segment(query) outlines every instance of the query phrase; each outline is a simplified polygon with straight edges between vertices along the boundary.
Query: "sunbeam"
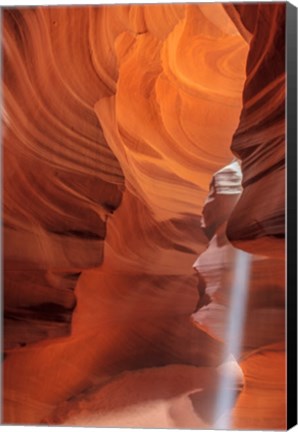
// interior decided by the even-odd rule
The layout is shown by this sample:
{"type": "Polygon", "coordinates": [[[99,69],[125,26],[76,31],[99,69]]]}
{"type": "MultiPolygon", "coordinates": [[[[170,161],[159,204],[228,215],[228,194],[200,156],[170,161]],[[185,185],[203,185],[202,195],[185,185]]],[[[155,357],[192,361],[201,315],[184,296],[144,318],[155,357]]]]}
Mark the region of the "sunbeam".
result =
{"type": "MultiPolygon", "coordinates": [[[[239,357],[241,348],[243,329],[245,319],[246,311],[247,296],[249,284],[251,255],[239,250],[236,254],[234,278],[231,293],[230,311],[227,329],[225,359],[231,355],[236,359],[239,357]]],[[[230,422],[231,418],[230,414],[237,392],[236,374],[230,373],[224,373],[219,384],[219,389],[217,397],[215,413],[215,422],[214,427],[217,429],[229,429],[231,426],[230,422]]]]}

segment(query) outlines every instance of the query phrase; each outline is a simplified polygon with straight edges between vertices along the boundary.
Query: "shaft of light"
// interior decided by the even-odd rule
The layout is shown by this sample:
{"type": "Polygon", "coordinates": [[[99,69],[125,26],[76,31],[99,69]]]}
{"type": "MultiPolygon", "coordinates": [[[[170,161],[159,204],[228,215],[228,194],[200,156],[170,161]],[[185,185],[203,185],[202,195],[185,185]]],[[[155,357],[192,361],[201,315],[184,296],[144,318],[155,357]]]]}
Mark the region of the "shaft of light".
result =
{"type": "MultiPolygon", "coordinates": [[[[246,311],[247,296],[250,276],[250,266],[251,256],[240,250],[236,252],[234,277],[231,291],[230,308],[227,331],[225,357],[226,359],[231,353],[237,360],[240,353],[242,343],[243,329],[245,319],[246,311]]],[[[224,374],[219,384],[215,413],[215,423],[214,427],[217,429],[229,429],[230,425],[230,416],[236,393],[236,384],[234,374],[224,374]]]]}

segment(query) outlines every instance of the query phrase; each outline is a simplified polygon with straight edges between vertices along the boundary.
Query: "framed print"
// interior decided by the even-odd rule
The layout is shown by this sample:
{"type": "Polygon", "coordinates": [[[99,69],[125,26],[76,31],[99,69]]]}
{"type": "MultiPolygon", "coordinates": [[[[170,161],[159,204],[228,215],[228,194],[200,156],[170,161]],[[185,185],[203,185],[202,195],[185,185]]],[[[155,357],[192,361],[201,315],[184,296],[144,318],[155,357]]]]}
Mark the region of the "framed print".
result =
{"type": "Polygon", "coordinates": [[[288,2],[216,2],[162,3],[2,6],[2,293],[2,425],[15,425],[218,430],[285,430],[297,424],[297,9],[288,2]]]}

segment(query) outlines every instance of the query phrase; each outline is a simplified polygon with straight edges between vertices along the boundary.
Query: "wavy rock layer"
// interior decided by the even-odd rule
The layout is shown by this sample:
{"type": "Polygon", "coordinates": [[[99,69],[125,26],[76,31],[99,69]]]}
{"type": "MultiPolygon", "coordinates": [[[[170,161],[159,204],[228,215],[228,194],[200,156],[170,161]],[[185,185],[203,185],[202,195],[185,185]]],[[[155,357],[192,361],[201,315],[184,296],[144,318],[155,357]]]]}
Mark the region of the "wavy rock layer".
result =
{"type": "Polygon", "coordinates": [[[107,144],[93,109],[94,103],[102,93],[102,82],[94,70],[88,49],[88,11],[85,7],[70,14],[65,8],[25,8],[20,10],[10,9],[4,11],[3,30],[3,41],[4,131],[4,227],[5,307],[6,322],[4,340],[5,348],[19,347],[41,339],[69,334],[71,316],[75,303],[74,289],[80,272],[84,269],[100,265],[103,259],[103,243],[106,233],[106,220],[108,215],[119,206],[124,179],[120,166],[107,144]],[[70,36],[74,45],[65,38],[68,29],[80,27],[87,38],[84,45],[80,36],[70,36]],[[70,51],[77,43],[81,47],[73,57],[70,51]],[[87,75],[89,87],[83,83],[87,75]],[[63,25],[58,25],[56,14],[63,25]]]}
{"type": "MultiPolygon", "coordinates": [[[[148,390],[149,409],[147,419],[136,417],[134,425],[145,427],[159,397],[171,402],[161,406],[154,427],[198,427],[212,424],[212,416],[201,417],[203,404],[215,395],[216,367],[222,360],[223,344],[191,325],[190,316],[198,300],[196,281],[191,269],[194,260],[207,246],[208,241],[200,225],[201,214],[212,174],[232,160],[230,142],[239,122],[247,56],[261,58],[266,49],[259,29],[267,18],[273,22],[274,14],[260,13],[259,7],[225,9],[219,4],[166,4],[122,6],[29,8],[5,10],[3,23],[4,69],[4,143],[5,303],[4,422],[9,423],[55,423],[127,426],[128,422],[121,377],[114,378],[126,371],[133,404],[144,383],[164,378],[164,391],[148,390]],[[72,417],[78,406],[94,412],[94,404],[84,400],[91,388],[95,395],[95,406],[104,416],[88,422],[84,416],[72,417]],[[114,424],[110,413],[116,393],[121,414],[114,424]],[[189,396],[207,390],[206,398],[189,396]],[[179,382],[173,383],[176,369],[180,377],[179,382]],[[206,367],[211,378],[203,380],[206,367]],[[111,404],[102,403],[108,394],[111,404]]],[[[270,25],[267,33],[275,34],[276,27],[270,25]]]]}

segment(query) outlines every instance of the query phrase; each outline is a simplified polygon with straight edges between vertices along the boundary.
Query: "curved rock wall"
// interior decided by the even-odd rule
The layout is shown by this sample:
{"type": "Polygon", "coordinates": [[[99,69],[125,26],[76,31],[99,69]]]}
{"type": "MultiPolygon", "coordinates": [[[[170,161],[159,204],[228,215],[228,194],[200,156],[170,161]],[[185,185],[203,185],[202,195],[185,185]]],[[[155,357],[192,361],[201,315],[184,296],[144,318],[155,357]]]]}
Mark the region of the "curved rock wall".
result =
{"type": "MultiPolygon", "coordinates": [[[[107,216],[120,205],[125,175],[126,189],[136,201],[135,206],[143,205],[144,219],[152,218],[151,225],[174,219],[198,217],[210,174],[228,158],[230,137],[237,124],[240,106],[247,46],[219,4],[212,9],[195,5],[183,6],[164,5],[145,7],[136,5],[89,8],[41,8],[7,9],[4,13],[4,133],[5,267],[9,281],[5,288],[7,319],[6,346],[10,347],[69,332],[69,320],[75,300],[72,292],[79,274],[83,269],[98,266],[102,261],[107,216]],[[37,310],[50,303],[53,311],[41,320],[37,310]],[[16,291],[21,282],[27,297],[16,301],[16,291]],[[22,335],[21,325],[29,326],[32,319],[34,330],[22,335]],[[37,285],[42,299],[35,294],[37,285]],[[29,275],[24,282],[23,269],[29,275]]],[[[141,226],[138,236],[143,236],[141,226]]]]}
{"type": "Polygon", "coordinates": [[[247,63],[247,76],[243,93],[243,106],[239,125],[233,137],[231,149],[240,160],[243,174],[243,192],[229,219],[227,230],[227,236],[234,245],[251,253],[267,256],[268,269],[261,273],[268,276],[268,282],[262,290],[259,284],[260,268],[252,276],[252,280],[257,277],[258,283],[250,292],[249,308],[257,308],[257,313],[249,313],[247,320],[247,327],[255,325],[256,329],[248,339],[247,343],[257,342],[262,329],[267,329],[267,336],[279,339],[281,343],[265,347],[240,362],[247,380],[246,391],[242,392],[234,410],[233,423],[236,428],[248,427],[259,428],[286,428],[285,371],[284,321],[285,303],[285,257],[285,155],[286,150],[285,131],[285,14],[286,4],[249,4],[245,5],[225,5],[226,10],[242,33],[246,36],[246,30],[253,31],[247,63]],[[243,414],[247,406],[250,406],[255,418],[249,419],[243,414]],[[264,366],[270,363],[270,372],[264,366]],[[273,390],[271,382],[275,383],[273,390]]]}
{"type": "MultiPolygon", "coordinates": [[[[233,137],[231,150],[240,158],[243,174],[243,193],[230,219],[228,227],[228,237],[237,246],[251,252],[274,256],[284,259],[285,253],[284,247],[285,227],[285,78],[285,4],[258,4],[253,38],[251,39],[246,71],[247,76],[243,93],[243,106],[239,125],[233,137]]],[[[244,5],[238,12],[238,19],[243,20],[243,16],[248,15],[252,5],[244,5]]]]}

